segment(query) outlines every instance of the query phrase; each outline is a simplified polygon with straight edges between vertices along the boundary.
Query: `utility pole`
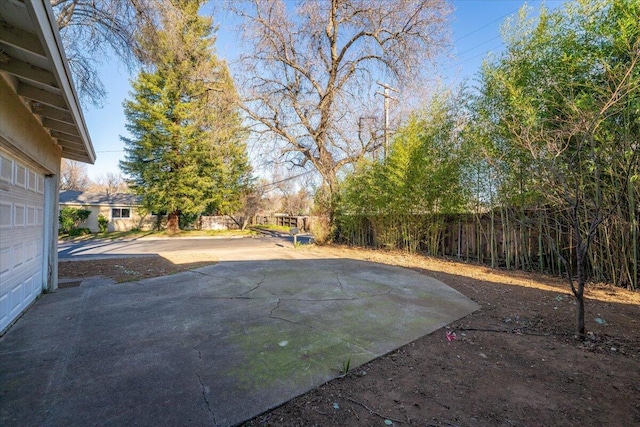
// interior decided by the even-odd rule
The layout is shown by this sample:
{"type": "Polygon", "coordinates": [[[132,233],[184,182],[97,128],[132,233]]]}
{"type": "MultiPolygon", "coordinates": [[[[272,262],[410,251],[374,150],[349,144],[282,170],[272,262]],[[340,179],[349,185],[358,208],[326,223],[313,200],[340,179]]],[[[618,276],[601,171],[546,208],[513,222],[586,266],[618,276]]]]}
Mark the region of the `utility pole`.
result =
{"type": "Polygon", "coordinates": [[[389,108],[390,98],[398,102],[397,98],[390,95],[390,90],[399,93],[398,90],[385,83],[378,82],[376,83],[384,88],[384,92],[377,91],[376,94],[380,95],[384,97],[384,113],[385,117],[384,128],[384,158],[386,159],[388,154],[389,142],[389,108]]]}

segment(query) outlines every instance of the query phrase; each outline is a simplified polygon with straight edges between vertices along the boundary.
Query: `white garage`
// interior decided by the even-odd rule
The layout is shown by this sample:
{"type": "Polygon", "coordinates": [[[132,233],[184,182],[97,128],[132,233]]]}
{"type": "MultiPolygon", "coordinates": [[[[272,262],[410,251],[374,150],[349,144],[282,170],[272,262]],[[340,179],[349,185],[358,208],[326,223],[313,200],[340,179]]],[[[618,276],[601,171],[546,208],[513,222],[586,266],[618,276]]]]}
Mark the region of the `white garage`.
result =
{"type": "Polygon", "coordinates": [[[95,155],[79,105],[51,8],[49,0],[0,0],[0,335],[4,332],[44,290],[54,291],[57,287],[58,182],[62,157],[90,163],[95,162],[95,155]]]}
{"type": "Polygon", "coordinates": [[[0,152],[0,189],[2,195],[0,205],[0,330],[4,327],[30,304],[41,291],[43,274],[44,204],[44,175],[37,168],[28,166],[6,153],[0,152]]]}

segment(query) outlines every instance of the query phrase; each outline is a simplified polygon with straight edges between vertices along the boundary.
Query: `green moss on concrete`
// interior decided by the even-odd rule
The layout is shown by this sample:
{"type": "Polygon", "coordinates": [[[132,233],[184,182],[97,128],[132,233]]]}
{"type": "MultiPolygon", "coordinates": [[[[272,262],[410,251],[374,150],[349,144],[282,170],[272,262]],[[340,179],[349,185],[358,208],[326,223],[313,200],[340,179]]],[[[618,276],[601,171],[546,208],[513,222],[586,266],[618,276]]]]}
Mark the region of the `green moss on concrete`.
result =
{"type": "Polygon", "coordinates": [[[299,383],[301,378],[308,378],[310,384],[312,379],[326,376],[328,371],[338,374],[342,361],[352,355],[352,366],[356,366],[357,360],[363,361],[367,359],[362,355],[354,358],[353,354],[359,351],[338,337],[330,334],[316,331],[301,331],[293,325],[291,329],[283,330],[281,325],[256,325],[245,330],[244,334],[235,335],[232,339],[232,343],[238,347],[243,358],[235,368],[229,373],[238,380],[242,388],[250,390],[256,390],[277,383],[285,385],[299,383]]]}

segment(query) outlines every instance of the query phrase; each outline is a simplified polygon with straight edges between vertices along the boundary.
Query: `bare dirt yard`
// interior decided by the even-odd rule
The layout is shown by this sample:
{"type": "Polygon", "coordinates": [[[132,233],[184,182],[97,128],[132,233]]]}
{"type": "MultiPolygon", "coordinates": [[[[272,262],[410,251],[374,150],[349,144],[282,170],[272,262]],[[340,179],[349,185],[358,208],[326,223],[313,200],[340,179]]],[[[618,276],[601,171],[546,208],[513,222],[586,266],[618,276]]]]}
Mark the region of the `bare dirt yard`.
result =
{"type": "MultiPolygon", "coordinates": [[[[406,425],[435,426],[640,426],[640,293],[601,285],[590,285],[587,292],[587,318],[588,340],[580,341],[574,335],[575,305],[566,283],[556,278],[535,274],[494,270],[485,267],[394,252],[385,252],[332,246],[299,249],[407,267],[438,279],[479,303],[483,308],[465,318],[363,366],[353,367],[349,373],[248,422],[247,426],[406,425]]],[[[205,265],[213,260],[171,260],[157,256],[144,258],[144,262],[134,258],[60,263],[59,276],[68,279],[100,274],[124,281],[169,274],[205,265]]]]}
{"type": "MultiPolygon", "coordinates": [[[[118,283],[133,281],[173,274],[213,264],[218,261],[207,254],[189,253],[181,253],[177,252],[162,255],[136,256],[121,258],[113,258],[78,261],[63,260],[58,263],[58,278],[63,281],[59,287],[65,287],[65,282],[70,279],[80,279],[95,276],[103,276],[112,278],[118,283]]],[[[80,284],[74,280],[73,284],[80,284]]]]}

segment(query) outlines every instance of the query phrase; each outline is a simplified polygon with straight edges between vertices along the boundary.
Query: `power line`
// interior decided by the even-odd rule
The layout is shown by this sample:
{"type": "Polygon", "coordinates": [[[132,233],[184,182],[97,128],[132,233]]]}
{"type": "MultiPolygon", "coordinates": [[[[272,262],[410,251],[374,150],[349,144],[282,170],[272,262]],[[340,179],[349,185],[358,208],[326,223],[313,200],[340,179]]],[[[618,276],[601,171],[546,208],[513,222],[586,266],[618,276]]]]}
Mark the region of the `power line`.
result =
{"type": "MultiPolygon", "coordinates": [[[[515,9],[485,24],[469,32],[454,40],[453,44],[454,44],[463,39],[474,34],[483,29],[519,11],[521,7],[515,9]]],[[[461,56],[473,50],[501,36],[499,35],[487,40],[486,40],[463,52],[457,55],[461,56]]],[[[474,55],[473,57],[461,60],[457,63],[467,62],[465,61],[475,58],[480,55],[474,55]]],[[[500,44],[482,53],[488,52],[502,45],[500,44]]],[[[546,0],[553,2],[559,2],[563,0],[546,0]]],[[[470,1],[477,1],[475,0],[467,0],[470,1]]],[[[457,0],[462,1],[464,0],[457,0]]]]}
{"type": "Polygon", "coordinates": [[[502,42],[488,49],[473,56],[464,59],[459,61],[452,65],[452,66],[459,65],[463,63],[467,62],[480,56],[482,56],[504,45],[504,43],[502,42]]]}
{"type": "Polygon", "coordinates": [[[292,180],[311,173],[316,172],[312,170],[309,170],[302,173],[276,181],[270,183],[259,185],[258,188],[266,188],[278,184],[292,180]]]}
{"type": "Polygon", "coordinates": [[[521,8],[516,8],[516,9],[501,16],[483,25],[460,37],[454,41],[454,44],[459,41],[493,24],[518,11],[521,8]]]}
{"type": "MultiPolygon", "coordinates": [[[[445,67],[445,69],[449,69],[469,61],[478,57],[482,56],[491,51],[502,46],[505,43],[501,43],[479,53],[467,58],[461,58],[466,54],[494,40],[498,39],[502,36],[499,34],[481,42],[456,55],[458,59],[457,61],[449,66],[445,67]]],[[[480,26],[465,34],[458,38],[453,42],[454,44],[492,25],[517,12],[521,8],[518,7],[480,26]]]]}
{"type": "Polygon", "coordinates": [[[500,44],[495,45],[488,49],[469,57],[462,59],[443,67],[443,70],[448,70],[470,61],[479,57],[483,56],[492,51],[503,46],[505,44],[502,42],[498,43],[500,44]]]}
{"type": "Polygon", "coordinates": [[[480,43],[473,47],[466,50],[459,54],[460,57],[467,53],[472,51],[476,49],[476,48],[484,45],[492,41],[500,38],[501,36],[502,35],[497,35],[480,43]]]}

